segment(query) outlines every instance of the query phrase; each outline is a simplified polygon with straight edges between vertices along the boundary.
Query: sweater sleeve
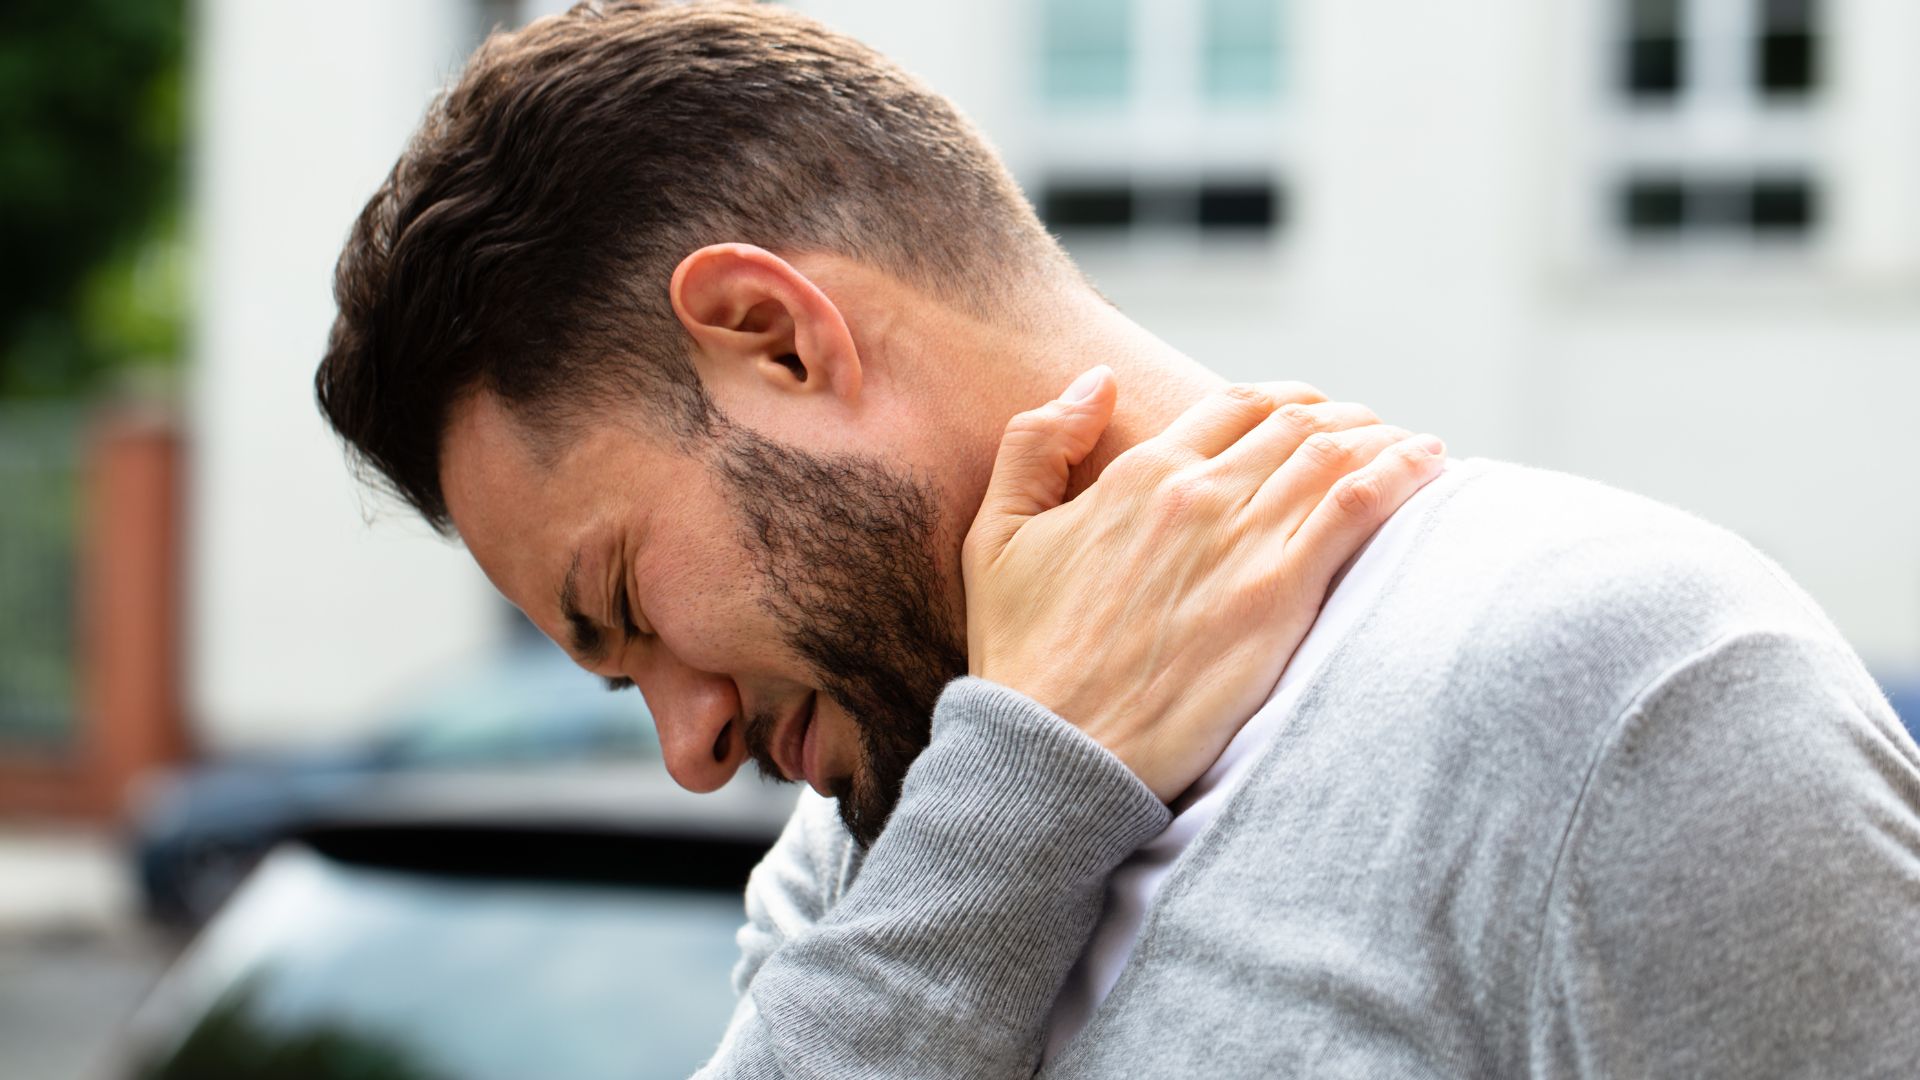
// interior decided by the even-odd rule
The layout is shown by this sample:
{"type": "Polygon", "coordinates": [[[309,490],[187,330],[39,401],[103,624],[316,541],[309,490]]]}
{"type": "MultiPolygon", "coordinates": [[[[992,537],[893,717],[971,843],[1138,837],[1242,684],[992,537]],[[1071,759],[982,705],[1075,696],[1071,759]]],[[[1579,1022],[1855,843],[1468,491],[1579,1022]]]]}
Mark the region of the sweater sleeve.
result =
{"type": "MultiPolygon", "coordinates": [[[[979,679],[951,683],[935,709],[931,742],[906,776],[900,801],[846,894],[821,912],[817,922],[780,941],[777,930],[743,932],[743,944],[773,945],[756,972],[746,956],[741,970],[747,990],[717,1056],[699,1073],[703,1077],[1003,1077],[1031,1075],[1038,1063],[1049,1007],[1098,916],[1105,879],[1122,860],[1169,821],[1166,807],[1106,749],[1025,696],[979,679]]],[[[801,856],[781,890],[796,913],[825,900],[824,867],[807,868],[801,856]]]]}
{"type": "Polygon", "coordinates": [[[1534,1073],[1547,1076],[1910,1077],[1920,1057],[1920,988],[1920,753],[1858,664],[1831,644],[1786,634],[1754,633],[1729,637],[1663,676],[1621,720],[1596,764],[1565,842],[1546,921],[1534,998],[1534,1073]]]}

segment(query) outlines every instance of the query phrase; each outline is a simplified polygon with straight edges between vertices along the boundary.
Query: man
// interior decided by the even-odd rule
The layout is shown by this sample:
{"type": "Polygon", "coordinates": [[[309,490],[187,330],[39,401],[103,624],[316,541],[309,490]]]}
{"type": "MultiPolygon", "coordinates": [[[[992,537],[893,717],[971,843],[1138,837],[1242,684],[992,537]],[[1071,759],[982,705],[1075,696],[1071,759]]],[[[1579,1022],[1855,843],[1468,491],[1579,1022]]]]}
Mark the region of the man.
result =
{"type": "MultiPolygon", "coordinates": [[[[1182,567],[1189,549],[1231,560],[1246,509],[1279,505],[1258,477],[1318,456],[1390,461],[1410,478],[1421,455],[1350,406],[1256,404],[1122,317],[1079,278],[986,147],[946,103],[858,44],[764,5],[582,7],[484,45],[355,225],[336,278],[340,315],[317,379],[322,408],[364,463],[437,525],[453,527],[500,590],[593,671],[646,692],[674,778],[696,791],[720,787],[746,760],[814,787],[749,889],[739,1007],[713,1075],[1704,1075],[1903,1075],[1920,1050],[1920,755],[1836,631],[1780,572],[1739,540],[1677,513],[1583,481],[1485,462],[1460,462],[1406,503],[1346,572],[1277,687],[1243,656],[1293,651],[1236,589],[1209,625],[1213,561],[1182,567]],[[1024,526],[984,512],[962,560],[964,524],[1025,486],[1028,516],[1069,492],[1088,493],[1024,526]],[[1091,355],[1111,366],[1015,424],[993,470],[1006,419],[1067,383],[1091,355]],[[1023,544],[1032,535],[1079,537],[1050,578],[1023,544]]],[[[1388,505],[1386,474],[1361,472],[1328,505],[1388,505]]]]}

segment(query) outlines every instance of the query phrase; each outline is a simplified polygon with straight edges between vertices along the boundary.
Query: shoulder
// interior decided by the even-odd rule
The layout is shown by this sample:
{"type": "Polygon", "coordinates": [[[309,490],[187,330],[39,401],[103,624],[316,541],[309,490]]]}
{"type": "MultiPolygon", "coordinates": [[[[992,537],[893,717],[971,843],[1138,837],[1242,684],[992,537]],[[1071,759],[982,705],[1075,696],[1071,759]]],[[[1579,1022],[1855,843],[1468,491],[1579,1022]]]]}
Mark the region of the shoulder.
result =
{"type": "Polygon", "coordinates": [[[1466,484],[1437,514],[1429,535],[1432,544],[1462,548],[1458,555],[1479,554],[1479,572],[1512,587],[1501,593],[1512,602],[1540,596],[1535,586],[1555,586],[1556,593],[1544,607],[1550,611],[1589,598],[1615,601],[1641,596],[1669,607],[1701,612],[1735,608],[1800,618],[1808,613],[1809,603],[1781,571],[1742,537],[1685,511],[1593,480],[1553,471],[1485,461],[1474,463],[1466,484]]]}
{"type": "MultiPolygon", "coordinates": [[[[1773,563],[1740,536],[1680,510],[1591,480],[1517,465],[1475,461],[1458,491],[1431,515],[1419,550],[1417,589],[1427,594],[1428,606],[1447,609],[1460,629],[1463,648],[1488,664],[1587,680],[1589,690],[1597,677],[1618,695],[1629,695],[1711,643],[1743,633],[1780,632],[1845,647],[1819,607],[1773,563]]],[[[1612,698],[1602,715],[1611,719],[1628,701],[1624,696],[1612,698]]]]}
{"type": "Polygon", "coordinates": [[[1770,561],[1738,536],[1680,511],[1598,483],[1556,473],[1488,462],[1470,462],[1454,489],[1421,523],[1421,534],[1373,612],[1343,684],[1383,708],[1402,708],[1395,732],[1449,761],[1469,746],[1475,759],[1554,793],[1550,817],[1565,823],[1597,763],[1616,751],[1615,739],[1630,714],[1663,723],[1728,722],[1753,712],[1726,686],[1754,662],[1751,642],[1783,642],[1800,666],[1812,665],[1831,692],[1861,699],[1873,690],[1857,658],[1813,602],[1770,561]]]}
{"type": "MultiPolygon", "coordinates": [[[[1856,812],[1875,818],[1891,809],[1911,825],[1916,852],[1920,852],[1920,753],[1874,682],[1844,643],[1822,636],[1762,627],[1729,633],[1675,664],[1642,690],[1613,724],[1592,771],[1582,809],[1588,831],[1576,838],[1591,856],[1614,861],[1660,860],[1669,853],[1652,830],[1686,848],[1710,841],[1713,834],[1730,830],[1776,843],[1800,837],[1817,846],[1836,840],[1836,817],[1856,812]],[[1636,817],[1639,842],[1622,845],[1619,828],[1636,817]]],[[[1878,828],[1863,818],[1848,827],[1878,828]]]]}
{"type": "Polygon", "coordinates": [[[1920,753],[1850,653],[1823,637],[1750,629],[1715,641],[1661,675],[1618,719],[1593,765],[1554,873],[1536,1006],[1552,1001],[1594,1040],[1587,1048],[1613,1057],[1603,1072],[1636,1072],[1631,1055],[1646,1052],[1671,1063],[1703,1052],[1713,1074],[1798,1074],[1787,1062],[1840,1075],[1869,1075],[1920,1049],[1909,1019],[1920,1006],[1920,971],[1903,959],[1920,954],[1920,753]]]}
{"type": "Polygon", "coordinates": [[[1561,473],[1478,462],[1469,480],[1432,516],[1410,585],[1449,645],[1445,676],[1527,707],[1492,734],[1509,741],[1518,736],[1512,721],[1559,733],[1558,774],[1577,800],[1566,848],[1593,866],[1677,857],[1755,830],[1816,837],[1846,805],[1858,810],[1876,800],[1920,821],[1920,755],[1854,652],[1811,599],[1768,558],[1731,532],[1654,501],[1561,473]]]}

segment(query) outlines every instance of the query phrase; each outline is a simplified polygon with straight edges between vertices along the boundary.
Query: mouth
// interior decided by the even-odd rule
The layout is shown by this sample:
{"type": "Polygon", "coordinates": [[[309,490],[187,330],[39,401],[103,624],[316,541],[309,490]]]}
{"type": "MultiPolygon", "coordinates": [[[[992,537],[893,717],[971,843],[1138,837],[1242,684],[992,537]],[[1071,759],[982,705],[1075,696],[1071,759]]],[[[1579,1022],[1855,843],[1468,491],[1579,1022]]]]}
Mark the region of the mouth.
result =
{"type": "Polygon", "coordinates": [[[820,775],[818,736],[816,724],[818,691],[810,693],[782,727],[775,759],[782,773],[788,780],[806,782],[820,795],[831,795],[820,775]]]}

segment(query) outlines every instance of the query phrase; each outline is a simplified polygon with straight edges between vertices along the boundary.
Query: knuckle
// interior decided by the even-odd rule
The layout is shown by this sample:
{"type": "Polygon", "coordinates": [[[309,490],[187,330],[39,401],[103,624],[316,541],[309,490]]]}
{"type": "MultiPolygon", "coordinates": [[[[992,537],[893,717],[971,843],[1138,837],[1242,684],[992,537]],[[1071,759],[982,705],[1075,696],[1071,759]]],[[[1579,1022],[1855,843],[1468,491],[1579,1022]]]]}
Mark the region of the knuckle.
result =
{"type": "Polygon", "coordinates": [[[1200,514],[1218,498],[1219,486],[1211,477],[1199,472],[1187,471],[1174,474],[1157,486],[1154,493],[1156,508],[1161,518],[1167,520],[1185,520],[1200,514]]]}
{"type": "Polygon", "coordinates": [[[1276,410],[1276,417],[1303,440],[1320,429],[1320,415],[1307,404],[1287,403],[1276,410]]]}
{"type": "Polygon", "coordinates": [[[1331,494],[1336,506],[1344,513],[1355,518],[1369,517],[1377,511],[1383,500],[1383,493],[1378,483],[1371,477],[1364,474],[1352,474],[1342,479],[1334,488],[1331,494]]]}
{"type": "Polygon", "coordinates": [[[1327,468],[1345,468],[1350,460],[1350,451],[1345,443],[1330,433],[1324,432],[1315,432],[1303,441],[1299,452],[1305,454],[1313,464],[1327,468]]]}
{"type": "Polygon", "coordinates": [[[1043,409],[1034,409],[1015,414],[1006,423],[1002,436],[1007,439],[1016,439],[1042,431],[1047,427],[1047,412],[1043,409]]]}
{"type": "Polygon", "coordinates": [[[1424,469],[1436,455],[1428,448],[1411,439],[1403,441],[1397,448],[1398,455],[1405,467],[1414,470],[1424,469]]]}
{"type": "Polygon", "coordinates": [[[1237,382],[1226,387],[1220,393],[1223,398],[1230,402],[1241,405],[1267,407],[1271,402],[1271,398],[1262,386],[1237,382]]]}
{"type": "Polygon", "coordinates": [[[1251,424],[1257,422],[1271,413],[1278,403],[1259,384],[1237,383],[1229,385],[1214,392],[1203,407],[1209,415],[1224,419],[1231,419],[1251,424]]]}

